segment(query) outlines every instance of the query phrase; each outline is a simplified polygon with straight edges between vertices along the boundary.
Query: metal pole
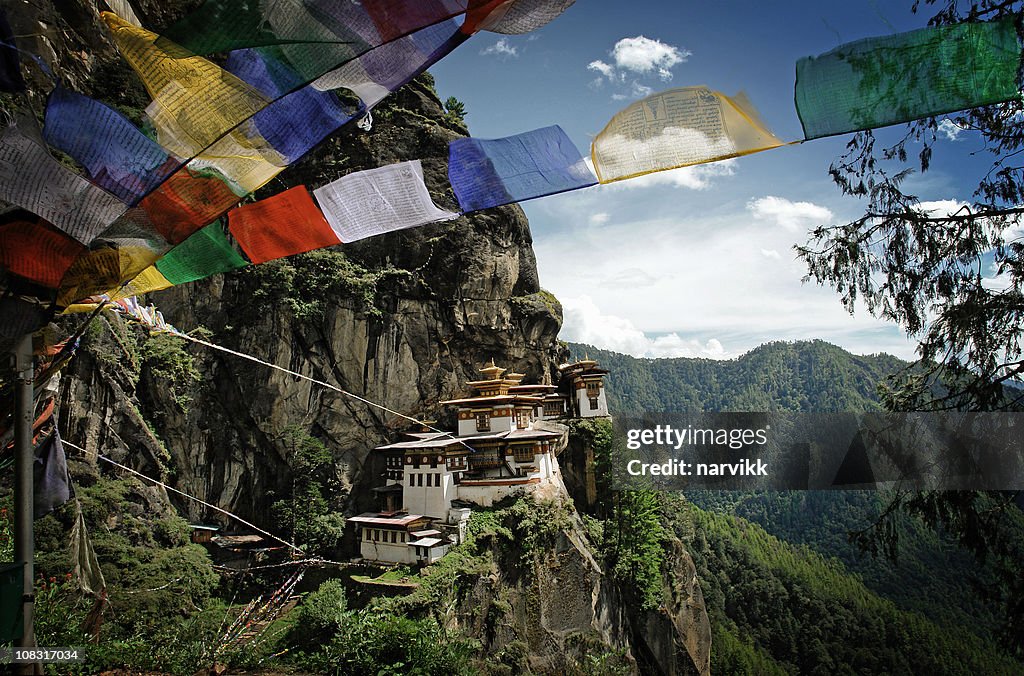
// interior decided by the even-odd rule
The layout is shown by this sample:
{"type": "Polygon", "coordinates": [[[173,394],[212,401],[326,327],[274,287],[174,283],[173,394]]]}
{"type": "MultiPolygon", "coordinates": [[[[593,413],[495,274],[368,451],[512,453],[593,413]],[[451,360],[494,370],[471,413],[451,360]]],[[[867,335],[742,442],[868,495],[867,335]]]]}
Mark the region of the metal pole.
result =
{"type": "MultiPolygon", "coordinates": [[[[34,411],[33,388],[33,365],[32,334],[27,334],[21,338],[15,349],[15,368],[16,372],[15,395],[15,559],[23,565],[23,636],[17,643],[17,647],[35,647],[34,626],[34,565],[33,502],[33,472],[34,456],[32,438],[32,426],[34,411]]],[[[22,673],[34,673],[34,664],[20,665],[22,673]]]]}

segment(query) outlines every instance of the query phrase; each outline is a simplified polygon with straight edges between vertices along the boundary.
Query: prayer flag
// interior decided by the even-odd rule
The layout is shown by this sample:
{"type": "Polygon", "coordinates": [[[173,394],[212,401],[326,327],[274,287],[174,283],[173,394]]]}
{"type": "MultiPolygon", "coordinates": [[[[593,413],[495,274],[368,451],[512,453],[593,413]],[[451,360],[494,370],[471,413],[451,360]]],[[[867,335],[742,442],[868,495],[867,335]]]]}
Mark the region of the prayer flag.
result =
{"type": "Polygon", "coordinates": [[[160,145],[181,158],[190,158],[198,155],[224,133],[250,117],[269,103],[269,99],[253,87],[211,62],[167,41],[156,44],[157,34],[133,26],[111,13],[105,11],[102,16],[110,29],[115,43],[122,55],[140,77],[154,100],[146,110],[156,129],[160,145]]]}
{"type": "Polygon", "coordinates": [[[458,138],[449,144],[449,178],[462,210],[468,212],[531,199],[594,185],[597,181],[578,150],[560,127],[556,125],[505,138],[486,140],[471,138],[458,138]]]}
{"type": "Polygon", "coordinates": [[[575,0],[499,0],[486,3],[483,7],[468,10],[463,28],[464,32],[471,34],[481,30],[504,34],[525,34],[543,27],[558,17],[574,4],[575,0]]]}
{"type": "Polygon", "coordinates": [[[111,300],[117,301],[168,288],[174,285],[154,266],[150,266],[145,269],[134,278],[110,294],[111,300]]]}
{"type": "Polygon", "coordinates": [[[297,186],[269,198],[231,210],[228,214],[228,223],[230,231],[250,261],[255,264],[340,243],[338,237],[314,202],[306,186],[297,186]]]}
{"type": "Polygon", "coordinates": [[[0,198],[25,209],[41,217],[85,245],[127,210],[127,206],[115,197],[59,163],[50,155],[31,121],[24,120],[7,127],[0,135],[0,198]]]}
{"type": "Polygon", "coordinates": [[[468,38],[459,32],[459,28],[455,22],[447,21],[423,29],[415,33],[380,46],[315,80],[311,85],[318,90],[348,89],[357,95],[366,108],[371,108],[392,92],[396,90],[448,54],[468,38]]]}
{"type": "Polygon", "coordinates": [[[238,202],[240,198],[216,172],[193,169],[191,164],[177,172],[140,202],[139,206],[143,209],[157,231],[171,244],[178,244],[200,228],[210,223],[238,202]]]}
{"type": "Polygon", "coordinates": [[[57,297],[57,305],[65,307],[98,293],[106,293],[118,287],[122,281],[136,276],[153,258],[153,254],[148,248],[126,246],[122,247],[100,246],[86,251],[77,258],[62,278],[57,297]]]}
{"type": "Polygon", "coordinates": [[[991,22],[969,22],[944,26],[935,26],[889,36],[870,38],[848,43],[819,56],[802,58],[797,63],[795,99],[806,140],[879,127],[1014,99],[1019,96],[1017,73],[1021,52],[1013,18],[991,22]]]}
{"type": "Polygon", "coordinates": [[[217,221],[205,227],[194,234],[156,263],[157,270],[173,285],[181,284],[246,266],[247,262],[233,247],[225,235],[221,223],[217,221]]]}
{"type": "Polygon", "coordinates": [[[615,115],[592,143],[592,158],[595,171],[600,182],[607,183],[650,173],[741,156],[781,146],[785,144],[764,126],[755,110],[743,94],[729,97],[702,86],[673,89],[655,94],[633,103],[615,115]]]}
{"type": "MultiPolygon", "coordinates": [[[[259,46],[286,45],[301,48],[306,59],[322,61],[315,51],[328,54],[335,61],[327,67],[332,68],[374,47],[466,12],[469,8],[484,4],[486,0],[364,0],[357,2],[330,0],[277,0],[273,2],[257,2],[250,0],[208,0],[201,7],[165,30],[164,37],[196,54],[209,54],[259,46]]],[[[300,71],[304,71],[301,57],[292,62],[300,71]]]]}
{"type": "Polygon", "coordinates": [[[173,158],[158,144],[146,136],[119,112],[95,100],[58,85],[50,94],[45,111],[44,139],[52,146],[64,152],[83,166],[94,182],[129,204],[136,203],[180,166],[180,162],[173,158]]]}
{"type": "Polygon", "coordinates": [[[127,22],[136,27],[141,27],[142,25],[128,0],[104,0],[105,4],[110,8],[113,13],[122,18],[127,22]]]}
{"type": "Polygon", "coordinates": [[[437,221],[455,219],[458,214],[439,209],[433,204],[425,184],[420,160],[414,160],[350,174],[315,190],[314,194],[328,222],[343,243],[437,221]]]}
{"type": "Polygon", "coordinates": [[[255,115],[252,121],[259,134],[273,150],[281,155],[285,164],[295,163],[310,150],[343,125],[354,118],[362,108],[343,104],[335,93],[319,91],[308,85],[279,99],[255,115]]]}
{"type": "Polygon", "coordinates": [[[57,289],[64,274],[85,247],[43,220],[24,211],[7,212],[0,217],[0,264],[9,272],[51,289],[57,289]]]}

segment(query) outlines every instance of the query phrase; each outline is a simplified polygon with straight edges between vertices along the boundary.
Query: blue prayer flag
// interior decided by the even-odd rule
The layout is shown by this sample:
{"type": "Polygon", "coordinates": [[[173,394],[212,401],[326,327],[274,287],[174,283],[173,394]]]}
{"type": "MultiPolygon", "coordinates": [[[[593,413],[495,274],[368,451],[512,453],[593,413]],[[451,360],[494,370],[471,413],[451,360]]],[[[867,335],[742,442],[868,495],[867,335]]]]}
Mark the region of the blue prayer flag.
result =
{"type": "Polygon", "coordinates": [[[98,101],[59,86],[51,93],[47,103],[45,115],[44,138],[48,144],[64,152],[82,165],[94,183],[110,192],[127,204],[134,205],[181,166],[180,161],[173,157],[156,142],[145,135],[123,115],[98,101]]]}
{"type": "Polygon", "coordinates": [[[557,124],[510,137],[488,140],[461,138],[451,142],[449,148],[449,178],[462,210],[467,212],[499,206],[595,185],[597,180],[570,139],[557,124]]]}

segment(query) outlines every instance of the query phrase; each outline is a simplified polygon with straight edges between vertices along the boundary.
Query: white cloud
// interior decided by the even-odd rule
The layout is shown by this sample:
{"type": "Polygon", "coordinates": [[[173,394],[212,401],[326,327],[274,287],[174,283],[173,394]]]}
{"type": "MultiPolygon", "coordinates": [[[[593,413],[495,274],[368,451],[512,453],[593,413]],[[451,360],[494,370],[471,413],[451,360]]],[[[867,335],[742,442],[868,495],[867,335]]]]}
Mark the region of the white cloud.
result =
{"type": "Polygon", "coordinates": [[[767,249],[761,248],[760,251],[764,257],[776,260],[781,260],[781,257],[778,251],[774,249],[767,249]]]}
{"type": "Polygon", "coordinates": [[[595,60],[587,65],[588,70],[591,70],[597,72],[607,78],[611,79],[615,77],[614,67],[600,60],[595,60]]]}
{"type": "Polygon", "coordinates": [[[1024,240],[1024,222],[1022,222],[1021,217],[1017,216],[1014,222],[1002,230],[1001,237],[1005,243],[1024,240]]]}
{"type": "Polygon", "coordinates": [[[944,200],[922,201],[917,205],[920,210],[926,214],[933,217],[943,217],[950,216],[955,214],[968,205],[964,202],[951,199],[944,200]]]}
{"type": "Polygon", "coordinates": [[[591,225],[600,225],[604,224],[608,222],[610,217],[607,212],[598,212],[593,214],[589,216],[589,221],[591,225]]]}
{"type": "Polygon", "coordinates": [[[507,38],[501,38],[494,44],[480,51],[480,55],[494,55],[503,58],[518,57],[518,48],[510,44],[507,38]]]}
{"type": "Polygon", "coordinates": [[[671,69],[680,63],[685,62],[692,52],[641,35],[636,37],[622,39],[617,42],[610,53],[617,67],[621,69],[644,75],[655,73],[663,80],[670,80],[672,76],[671,69]]]}
{"type": "Polygon", "coordinates": [[[832,219],[834,214],[828,208],[809,202],[794,202],[785,198],[771,195],[749,201],[746,207],[756,219],[775,223],[790,232],[796,232],[820,225],[832,219]]]}
{"type": "Polygon", "coordinates": [[[600,59],[591,61],[586,68],[598,74],[598,78],[589,83],[592,89],[600,88],[606,81],[622,89],[611,96],[615,100],[622,100],[645,97],[653,93],[653,88],[635,78],[657,78],[664,82],[673,78],[672,68],[686,61],[693,52],[640,35],[635,37],[623,38],[617,42],[609,53],[612,64],[600,59]]]}
{"type": "Polygon", "coordinates": [[[534,243],[542,284],[562,300],[567,312],[563,337],[632,354],[655,356],[682,354],[710,356],[716,351],[709,340],[716,338],[730,355],[737,355],[770,340],[824,339],[859,353],[889,352],[905,358],[913,357],[912,345],[895,325],[875,319],[860,306],[852,318],[842,306],[834,289],[800,283],[807,267],[793,258],[791,248],[805,239],[803,235],[751,219],[745,200],[729,203],[714,200],[713,193],[695,192],[669,205],[629,191],[632,181],[621,181],[599,191],[567,193],[564,198],[536,204],[530,215],[534,230],[534,243]],[[599,228],[589,225],[589,215],[602,211],[615,216],[599,228]],[[596,311],[580,299],[588,295],[601,310],[596,311]],[[761,252],[779,252],[778,259],[761,252]]]}
{"type": "Polygon", "coordinates": [[[945,117],[939,124],[937,129],[938,133],[943,135],[950,141],[958,141],[961,133],[965,130],[958,126],[951,120],[945,117]]]}
{"type": "Polygon", "coordinates": [[[722,359],[730,357],[719,340],[712,338],[703,343],[695,339],[686,339],[674,333],[650,338],[630,321],[616,316],[603,314],[590,296],[585,295],[578,298],[561,298],[564,319],[560,337],[564,340],[584,343],[638,357],[699,357],[722,359]]]}

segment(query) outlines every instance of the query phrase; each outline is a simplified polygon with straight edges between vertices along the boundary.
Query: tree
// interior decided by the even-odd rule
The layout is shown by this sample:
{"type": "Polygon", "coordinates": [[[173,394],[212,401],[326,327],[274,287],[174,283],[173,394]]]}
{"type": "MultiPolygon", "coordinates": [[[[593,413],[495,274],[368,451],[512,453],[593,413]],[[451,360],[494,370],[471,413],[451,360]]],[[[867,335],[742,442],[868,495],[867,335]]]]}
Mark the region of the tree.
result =
{"type": "MultiPolygon", "coordinates": [[[[939,131],[939,120],[933,117],[910,123],[901,139],[888,147],[878,143],[872,131],[857,133],[829,170],[842,193],[867,199],[865,214],[851,223],[818,227],[797,251],[808,267],[807,278],[834,287],[849,311],[860,298],[874,315],[894,321],[918,342],[916,364],[890,377],[881,394],[889,410],[1021,410],[1024,399],[1021,338],[1024,331],[1024,229],[1021,219],[1024,209],[1024,102],[1019,99],[948,116],[951,124],[980,136],[992,162],[978,180],[971,200],[952,213],[924,210],[918,197],[904,191],[905,180],[916,170],[928,172],[939,131]]],[[[1012,497],[995,493],[934,492],[900,494],[871,531],[854,535],[867,549],[895,552],[893,519],[907,512],[951,533],[980,557],[994,561],[1002,579],[988,591],[1006,604],[1009,646],[1024,655],[1024,586],[1019,571],[1024,554],[1019,531],[1008,537],[1007,521],[1021,517],[1012,497]]],[[[936,4],[930,26],[1016,16],[1019,35],[1023,33],[1020,15],[1024,1],[914,0],[913,11],[936,4]]]]}
{"type": "Polygon", "coordinates": [[[445,117],[451,121],[460,124],[465,124],[465,117],[466,115],[465,104],[453,96],[449,96],[444,103],[445,117]]]}
{"type": "Polygon", "coordinates": [[[292,477],[292,490],[289,498],[275,501],[271,507],[275,518],[282,524],[286,524],[291,541],[313,555],[330,556],[344,535],[345,521],[341,513],[332,507],[330,497],[336,494],[339,488],[332,453],[322,442],[308,434],[299,426],[288,426],[283,435],[287,451],[287,459],[292,477]]]}

